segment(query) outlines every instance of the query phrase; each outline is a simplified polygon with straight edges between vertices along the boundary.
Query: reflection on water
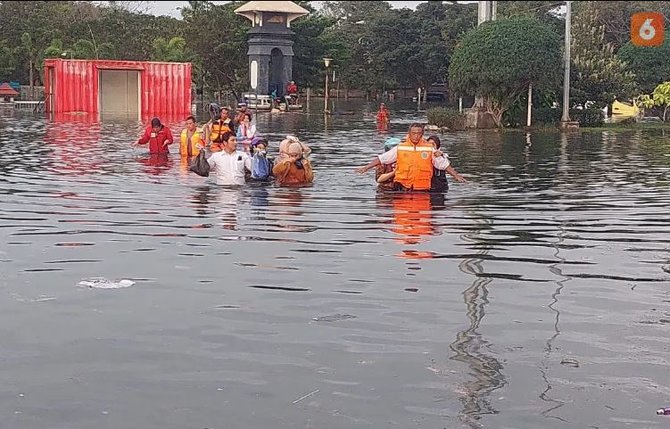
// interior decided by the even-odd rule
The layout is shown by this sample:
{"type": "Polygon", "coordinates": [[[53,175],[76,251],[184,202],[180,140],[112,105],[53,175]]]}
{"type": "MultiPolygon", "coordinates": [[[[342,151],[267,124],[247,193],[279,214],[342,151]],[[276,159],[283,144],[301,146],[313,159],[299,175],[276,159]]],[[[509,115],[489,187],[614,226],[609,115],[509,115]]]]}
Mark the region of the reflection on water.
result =
{"type": "MultiPolygon", "coordinates": [[[[477,422],[483,414],[496,414],[500,412],[494,408],[489,400],[492,392],[504,386],[505,378],[502,372],[503,366],[496,358],[487,353],[488,341],[477,331],[486,314],[486,306],[490,304],[488,287],[494,279],[480,276],[485,272],[483,265],[484,260],[475,257],[464,259],[459,265],[459,270],[468,275],[474,277],[471,286],[463,291],[468,327],[464,330],[457,333],[456,338],[450,345],[451,350],[456,354],[451,359],[466,363],[469,368],[472,379],[464,383],[460,388],[463,407],[460,416],[469,427],[476,428],[481,427],[477,422]]],[[[474,243],[480,254],[487,255],[492,247],[483,242],[478,241],[479,232],[492,229],[491,221],[482,217],[475,219],[476,227],[471,233],[466,234],[463,238],[474,243]]]]}
{"type": "MultiPolygon", "coordinates": [[[[663,427],[664,422],[652,414],[660,398],[669,397],[667,341],[670,244],[670,137],[663,131],[556,133],[467,132],[440,136],[453,164],[470,179],[468,184],[452,184],[447,195],[379,193],[371,175],[359,176],[352,171],[380,152],[388,136],[402,137],[411,122],[426,120],[411,110],[393,111],[388,130],[377,129],[373,105],[350,104],[333,110],[337,114],[258,113],[258,128],[269,140],[272,154],[285,134],[295,134],[310,145],[317,177],[312,187],[282,188],[267,183],[227,189],[190,172],[179,154],[153,157],[134,145],[145,124],[123,118],[67,117],[50,121],[14,113],[0,117],[0,362],[0,426],[34,429],[48,426],[78,429],[107,426],[152,428],[219,427],[224,420],[234,427],[366,428],[387,426],[468,428],[663,427]],[[135,282],[132,288],[101,290],[76,287],[80,280],[97,277],[135,282]],[[565,359],[577,360],[579,367],[560,364],[565,359]]],[[[183,125],[181,118],[163,118],[176,136],[183,125]]]]}

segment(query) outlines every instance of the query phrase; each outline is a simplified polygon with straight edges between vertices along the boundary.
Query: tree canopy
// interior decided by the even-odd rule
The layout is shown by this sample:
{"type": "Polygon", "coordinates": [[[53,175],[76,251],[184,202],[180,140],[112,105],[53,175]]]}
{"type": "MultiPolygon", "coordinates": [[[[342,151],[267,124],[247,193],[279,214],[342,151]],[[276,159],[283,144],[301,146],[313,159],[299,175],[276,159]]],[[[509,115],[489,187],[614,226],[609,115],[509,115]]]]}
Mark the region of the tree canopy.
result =
{"type": "Polygon", "coordinates": [[[492,115],[497,125],[501,124],[503,114],[527,88],[530,83],[539,88],[556,85],[560,76],[561,65],[560,38],[548,25],[532,18],[514,18],[484,23],[467,33],[457,47],[449,67],[449,82],[453,91],[463,95],[473,95],[482,97],[484,105],[492,115]]]}

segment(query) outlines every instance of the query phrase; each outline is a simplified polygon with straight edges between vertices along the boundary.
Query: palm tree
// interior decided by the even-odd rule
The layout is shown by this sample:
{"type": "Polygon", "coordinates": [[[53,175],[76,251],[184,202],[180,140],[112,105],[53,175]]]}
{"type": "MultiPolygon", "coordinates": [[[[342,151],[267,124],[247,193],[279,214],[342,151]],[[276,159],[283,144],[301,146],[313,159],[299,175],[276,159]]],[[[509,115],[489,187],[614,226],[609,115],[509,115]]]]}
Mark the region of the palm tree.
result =
{"type": "Polygon", "coordinates": [[[157,61],[161,61],[180,62],[187,61],[188,57],[186,50],[186,42],[184,38],[180,37],[174,37],[167,41],[164,38],[160,37],[153,41],[152,48],[153,46],[152,60],[157,61]]]}
{"type": "Polygon", "coordinates": [[[34,87],[34,69],[36,64],[38,60],[38,51],[29,33],[23,33],[21,37],[21,49],[25,52],[28,57],[29,63],[29,73],[31,100],[34,100],[35,96],[34,87]]]}

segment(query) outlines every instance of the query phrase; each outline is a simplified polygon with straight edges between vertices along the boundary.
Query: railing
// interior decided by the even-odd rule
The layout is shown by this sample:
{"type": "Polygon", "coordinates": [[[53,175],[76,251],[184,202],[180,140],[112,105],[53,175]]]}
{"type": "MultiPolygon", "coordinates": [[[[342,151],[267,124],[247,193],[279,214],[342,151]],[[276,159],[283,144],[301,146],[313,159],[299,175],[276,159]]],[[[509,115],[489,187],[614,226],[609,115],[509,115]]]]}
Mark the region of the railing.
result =
{"type": "Polygon", "coordinates": [[[31,110],[35,111],[35,108],[43,101],[14,101],[14,108],[20,110],[31,110]]]}

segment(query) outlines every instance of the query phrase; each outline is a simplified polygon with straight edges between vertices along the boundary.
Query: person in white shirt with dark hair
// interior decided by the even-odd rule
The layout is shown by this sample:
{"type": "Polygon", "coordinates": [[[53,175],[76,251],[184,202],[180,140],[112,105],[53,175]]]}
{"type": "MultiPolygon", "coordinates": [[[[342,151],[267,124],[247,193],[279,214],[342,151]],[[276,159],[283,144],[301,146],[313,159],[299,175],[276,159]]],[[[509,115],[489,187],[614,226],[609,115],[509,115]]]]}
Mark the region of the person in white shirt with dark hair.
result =
{"type": "Polygon", "coordinates": [[[231,132],[225,132],[221,137],[222,143],[219,145],[222,150],[214,153],[207,159],[211,169],[210,174],[214,176],[215,180],[218,185],[243,185],[246,183],[245,178],[245,170],[252,171],[251,159],[247,153],[242,151],[237,150],[237,137],[231,132]]]}

